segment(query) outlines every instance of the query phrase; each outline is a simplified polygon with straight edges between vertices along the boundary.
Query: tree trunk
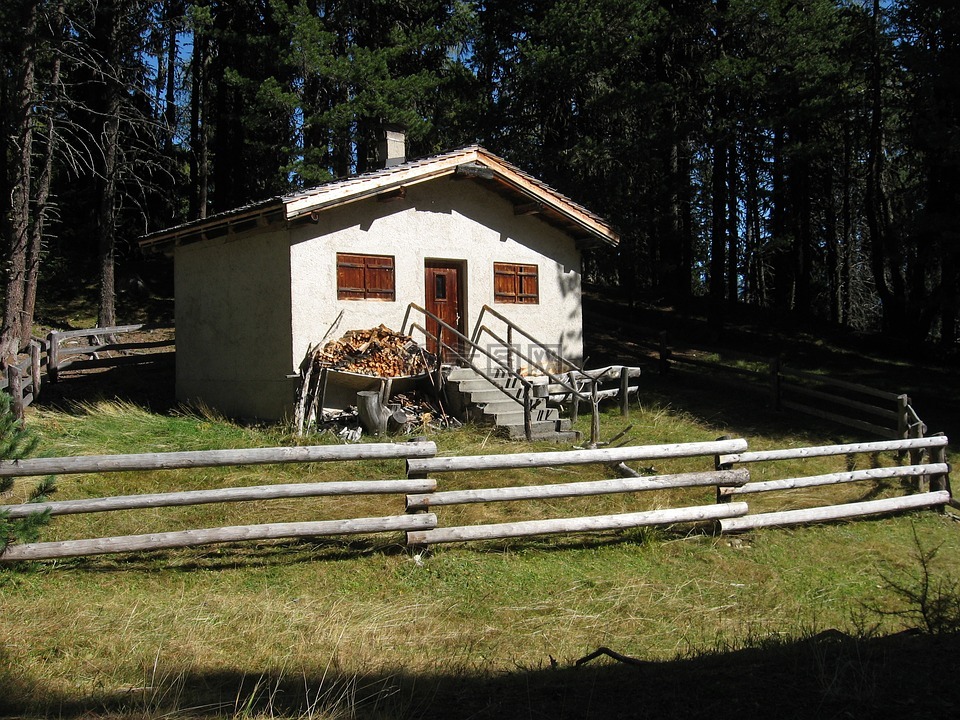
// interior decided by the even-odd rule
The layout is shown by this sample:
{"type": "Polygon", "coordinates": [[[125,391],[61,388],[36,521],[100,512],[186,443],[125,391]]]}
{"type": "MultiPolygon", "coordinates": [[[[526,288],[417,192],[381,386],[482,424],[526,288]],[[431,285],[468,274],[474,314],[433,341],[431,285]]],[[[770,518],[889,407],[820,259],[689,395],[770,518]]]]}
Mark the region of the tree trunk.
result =
{"type": "Polygon", "coordinates": [[[60,0],[57,7],[54,31],[55,35],[55,44],[50,78],[51,96],[50,106],[47,110],[43,169],[38,179],[33,220],[27,258],[23,306],[23,323],[27,335],[31,334],[34,318],[43,240],[49,211],[49,199],[57,144],[58,140],[54,115],[60,106],[61,62],[61,54],[65,14],[64,1],[60,0]]]}
{"type": "Polygon", "coordinates": [[[0,334],[0,365],[16,353],[27,338],[22,314],[25,288],[27,257],[29,243],[33,137],[33,109],[35,97],[35,67],[37,11],[36,3],[30,2],[24,20],[23,43],[20,54],[21,71],[19,77],[17,93],[16,159],[12,181],[10,232],[6,272],[6,287],[3,324],[0,334]]]}
{"type": "Polygon", "coordinates": [[[97,30],[104,45],[106,67],[102,69],[104,100],[104,117],[101,136],[102,164],[98,181],[99,189],[99,205],[97,213],[99,283],[100,292],[98,322],[98,327],[111,327],[116,325],[115,295],[115,252],[117,185],[120,125],[120,113],[123,89],[116,75],[121,72],[117,58],[119,35],[119,14],[121,10],[113,1],[100,4],[98,15],[98,24],[103,23],[97,30]]]}

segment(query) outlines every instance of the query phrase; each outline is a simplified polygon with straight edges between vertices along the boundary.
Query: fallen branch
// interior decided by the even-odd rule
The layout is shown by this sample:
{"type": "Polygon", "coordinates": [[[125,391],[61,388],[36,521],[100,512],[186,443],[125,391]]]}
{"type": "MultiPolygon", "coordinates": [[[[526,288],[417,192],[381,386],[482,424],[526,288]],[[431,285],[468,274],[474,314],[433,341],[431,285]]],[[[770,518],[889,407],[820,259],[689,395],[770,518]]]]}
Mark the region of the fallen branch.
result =
{"type": "Polygon", "coordinates": [[[605,655],[619,662],[640,667],[650,666],[651,662],[620,654],[606,647],[599,647],[597,650],[579,659],[575,662],[575,666],[581,666],[602,655],[605,655]]]}

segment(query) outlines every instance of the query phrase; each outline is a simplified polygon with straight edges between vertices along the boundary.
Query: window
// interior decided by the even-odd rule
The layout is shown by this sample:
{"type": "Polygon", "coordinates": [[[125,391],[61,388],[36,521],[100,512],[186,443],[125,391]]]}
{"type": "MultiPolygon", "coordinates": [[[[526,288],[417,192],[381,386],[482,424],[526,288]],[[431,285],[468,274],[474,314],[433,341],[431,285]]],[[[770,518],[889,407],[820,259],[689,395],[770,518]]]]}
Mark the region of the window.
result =
{"type": "Polygon", "coordinates": [[[369,299],[387,301],[395,301],[395,281],[394,260],[393,256],[360,255],[337,253],[337,281],[338,299],[358,300],[369,299]]]}
{"type": "Polygon", "coordinates": [[[539,304],[538,283],[538,267],[534,265],[503,263],[494,263],[494,298],[497,303],[532,304],[539,304]]]}

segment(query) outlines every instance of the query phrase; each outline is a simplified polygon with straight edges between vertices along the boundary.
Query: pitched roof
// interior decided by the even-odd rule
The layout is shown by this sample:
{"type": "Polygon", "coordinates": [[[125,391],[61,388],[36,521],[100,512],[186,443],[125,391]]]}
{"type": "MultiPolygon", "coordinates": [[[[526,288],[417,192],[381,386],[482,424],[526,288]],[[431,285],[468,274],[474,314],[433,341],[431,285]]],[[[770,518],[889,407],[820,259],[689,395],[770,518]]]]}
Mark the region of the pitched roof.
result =
{"type": "Polygon", "coordinates": [[[145,235],[138,241],[143,249],[153,249],[235,230],[246,229],[263,220],[282,219],[289,222],[363,199],[400,191],[412,185],[446,176],[469,178],[485,184],[512,200],[517,214],[538,214],[545,220],[583,241],[613,245],[619,243],[619,235],[607,221],[536,178],[481,147],[474,145],[331,182],[312,188],[252,204],[145,235]]]}

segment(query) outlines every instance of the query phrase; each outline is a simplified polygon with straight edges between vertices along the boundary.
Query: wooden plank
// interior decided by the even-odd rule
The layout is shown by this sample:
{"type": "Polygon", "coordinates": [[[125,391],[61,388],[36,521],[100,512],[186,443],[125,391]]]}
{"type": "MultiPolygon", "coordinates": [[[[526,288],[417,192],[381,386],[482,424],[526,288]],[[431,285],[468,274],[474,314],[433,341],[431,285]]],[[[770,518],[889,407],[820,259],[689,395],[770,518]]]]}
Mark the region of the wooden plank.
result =
{"type": "Polygon", "coordinates": [[[750,474],[741,469],[632,478],[625,478],[544,485],[459,490],[407,495],[407,510],[418,510],[433,507],[475,503],[590,496],[595,495],[718,485],[741,486],[748,482],[750,474]]]}
{"type": "Polygon", "coordinates": [[[436,515],[423,514],[325,521],[282,523],[225,527],[90,539],[10,545],[0,557],[0,562],[47,559],[129,552],[142,552],[240,541],[263,540],[419,530],[436,526],[436,515]]]}
{"type": "Polygon", "coordinates": [[[795,489],[869,480],[887,479],[901,477],[915,477],[948,472],[949,465],[937,463],[903,466],[897,466],[881,468],[874,468],[845,472],[803,477],[749,483],[733,491],[735,495],[751,494],[771,491],[795,489]]]}
{"type": "Polygon", "coordinates": [[[900,394],[887,391],[883,391],[872,387],[852,382],[839,380],[818,375],[790,369],[786,368],[781,368],[781,375],[817,384],[831,386],[848,390],[894,402],[896,402],[900,394]]]}
{"type": "Polygon", "coordinates": [[[795,448],[788,448],[781,450],[755,450],[751,452],[735,453],[720,456],[718,461],[722,466],[730,463],[759,462],[767,462],[771,460],[794,460],[810,457],[826,457],[830,455],[850,455],[856,453],[868,453],[907,450],[920,450],[925,448],[946,447],[949,441],[945,435],[932,435],[924,438],[911,438],[904,440],[878,440],[860,443],[848,443],[844,445],[818,445],[813,447],[795,448]]]}
{"type": "Polygon", "coordinates": [[[77,514],[136,509],[185,506],[224,502],[257,501],[284,498],[412,493],[428,493],[436,490],[436,481],[429,479],[413,480],[398,480],[342,481],[268,485],[122,496],[0,506],[0,512],[7,512],[11,518],[23,517],[47,510],[53,515],[77,514]]]}
{"type": "Polygon", "coordinates": [[[627,377],[633,379],[641,377],[641,368],[618,365],[613,365],[602,368],[587,370],[580,370],[570,371],[570,374],[579,379],[587,379],[602,381],[610,381],[621,378],[623,372],[627,372],[627,377]]]}
{"type": "Polygon", "coordinates": [[[61,347],[59,356],[64,357],[76,355],[85,355],[94,353],[121,352],[169,347],[175,346],[175,339],[144,342],[118,343],[94,346],[61,347]]]}
{"type": "Polygon", "coordinates": [[[131,365],[139,365],[151,363],[172,362],[176,356],[175,350],[170,352],[148,353],[107,358],[101,358],[85,360],[71,360],[60,363],[59,370],[71,369],[77,370],[108,367],[115,367],[131,365]]]}
{"type": "Polygon", "coordinates": [[[674,509],[667,509],[612,515],[553,519],[445,528],[407,532],[407,545],[425,545],[454,542],[500,539],[548,534],[588,532],[679,523],[701,522],[744,515],[747,511],[747,503],[732,503],[721,505],[698,506],[674,509]]]}
{"type": "Polygon", "coordinates": [[[741,439],[732,440],[598,449],[468,456],[438,457],[407,460],[408,475],[421,477],[440,472],[504,469],[530,467],[545,467],[601,463],[617,463],[627,461],[707,455],[738,452],[746,449],[748,441],[741,439]]]}
{"type": "Polygon", "coordinates": [[[354,445],[315,446],[189,451],[119,455],[80,456],[53,458],[34,458],[0,461],[0,477],[8,477],[172,469],[206,467],[319,462],[374,459],[426,458],[436,454],[436,443],[428,442],[358,444],[354,445]]]}
{"type": "Polygon", "coordinates": [[[893,429],[858,420],[854,418],[833,413],[809,406],[783,400],[780,405],[785,409],[791,410],[827,420],[842,425],[860,430],[883,437],[894,439],[898,438],[898,433],[893,429]]]}
{"type": "Polygon", "coordinates": [[[758,462],[853,454],[908,450],[947,446],[949,439],[945,436],[931,436],[922,438],[844,444],[761,451],[755,451],[721,455],[719,459],[720,464],[758,462]]]}
{"type": "Polygon", "coordinates": [[[945,491],[914,495],[807,509],[758,514],[720,520],[721,532],[738,532],[755,528],[794,525],[808,523],[824,522],[873,515],[900,512],[944,505],[950,502],[950,493],[945,491]]]}
{"type": "Polygon", "coordinates": [[[857,410],[893,420],[898,420],[899,414],[894,410],[876,406],[805,387],[801,385],[782,383],[781,386],[784,391],[791,392],[857,410]]]}
{"type": "Polygon", "coordinates": [[[130,325],[101,328],[82,329],[65,331],[57,331],[54,333],[58,339],[72,338],[77,337],[101,337],[105,335],[109,335],[120,334],[140,330],[146,327],[145,324],[130,325]]]}

